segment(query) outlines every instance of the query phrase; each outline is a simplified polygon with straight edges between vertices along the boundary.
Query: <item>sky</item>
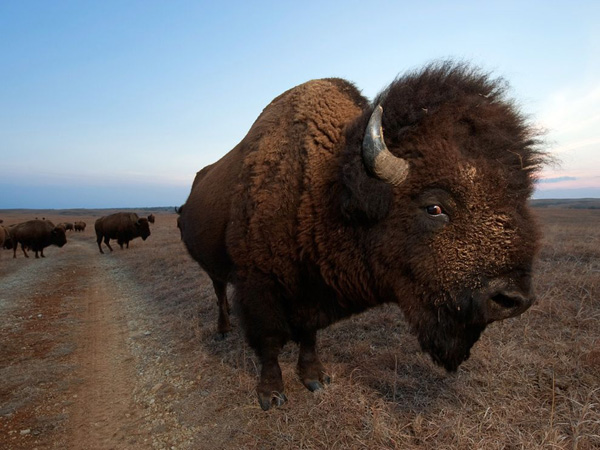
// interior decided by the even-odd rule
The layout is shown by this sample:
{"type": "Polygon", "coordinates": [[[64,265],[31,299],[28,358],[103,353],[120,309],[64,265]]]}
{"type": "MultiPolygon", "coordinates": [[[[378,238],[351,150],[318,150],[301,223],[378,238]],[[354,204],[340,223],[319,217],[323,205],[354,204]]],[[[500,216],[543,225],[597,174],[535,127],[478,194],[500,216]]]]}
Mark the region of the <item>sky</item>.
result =
{"type": "Polygon", "coordinates": [[[54,1],[4,0],[0,4],[0,208],[119,208],[181,205],[186,200],[196,171],[222,157],[243,138],[260,112],[273,98],[292,87],[314,78],[341,77],[354,82],[370,100],[400,74],[434,61],[452,58],[470,63],[510,82],[510,94],[536,126],[546,131],[547,149],[561,162],[543,170],[534,198],[567,198],[600,197],[600,2],[594,1],[400,1],[221,1],[54,1]]]}

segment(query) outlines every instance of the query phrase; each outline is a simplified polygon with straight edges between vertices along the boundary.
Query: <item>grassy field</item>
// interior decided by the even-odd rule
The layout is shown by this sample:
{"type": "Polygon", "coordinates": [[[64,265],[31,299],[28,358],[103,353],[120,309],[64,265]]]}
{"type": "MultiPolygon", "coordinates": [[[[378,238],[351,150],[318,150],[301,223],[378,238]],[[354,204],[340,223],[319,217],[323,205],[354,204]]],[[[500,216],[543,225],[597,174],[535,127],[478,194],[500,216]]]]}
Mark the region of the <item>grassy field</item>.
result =
{"type": "MultiPolygon", "coordinates": [[[[117,258],[122,271],[135,285],[144,300],[131,306],[136,322],[151,332],[147,339],[138,339],[132,347],[139,375],[136,398],[153,400],[146,407],[147,420],[159,420],[152,430],[153,448],[262,448],[343,449],[350,448],[389,449],[536,449],[540,448],[587,449],[600,447],[600,210],[547,207],[535,209],[545,234],[536,268],[535,285],[538,302],[521,317],[490,325],[472,351],[472,357],[453,375],[448,375],[421,353],[398,308],[389,304],[336,324],[318,334],[322,360],[332,376],[332,384],[321,392],[309,393],[294,375],[298,348],[289,344],[280,358],[289,403],[264,413],[256,402],[257,361],[243,340],[237,317],[233,316],[234,331],[224,340],[215,340],[217,315],[216,299],[209,279],[188,255],[179,239],[175,214],[159,210],[148,241],[134,240],[131,250],[97,256],[117,258]]],[[[78,217],[88,221],[87,235],[93,241],[93,218],[107,212],[82,211],[78,217]]],[[[3,271],[10,270],[12,255],[4,250],[0,262],[3,271]]],[[[0,215],[8,223],[22,216],[23,212],[0,215]]],[[[62,214],[49,212],[49,218],[59,223],[62,214]]]]}

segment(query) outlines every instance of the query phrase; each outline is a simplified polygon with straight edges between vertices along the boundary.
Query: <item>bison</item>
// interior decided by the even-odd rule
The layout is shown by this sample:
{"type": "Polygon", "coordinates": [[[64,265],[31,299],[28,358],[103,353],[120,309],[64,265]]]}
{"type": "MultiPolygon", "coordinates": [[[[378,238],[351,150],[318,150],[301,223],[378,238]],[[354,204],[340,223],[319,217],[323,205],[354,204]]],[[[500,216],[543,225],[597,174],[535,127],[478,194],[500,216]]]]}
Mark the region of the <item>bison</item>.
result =
{"type": "Polygon", "coordinates": [[[75,222],[74,223],[74,231],[79,231],[83,232],[84,231],[86,227],[86,223],[82,221],[77,221],[75,222]]]}
{"type": "Polygon", "coordinates": [[[51,245],[55,245],[62,248],[67,242],[65,230],[63,226],[55,226],[51,221],[35,219],[12,226],[10,230],[10,235],[12,239],[13,258],[16,258],[17,247],[20,244],[25,257],[29,257],[25,249],[34,250],[36,258],[39,258],[38,253],[44,258],[43,249],[51,245]]]}
{"type": "Polygon", "coordinates": [[[95,230],[97,239],[97,243],[100,253],[104,253],[101,246],[102,239],[112,253],[113,250],[109,243],[110,239],[116,239],[121,249],[123,249],[123,243],[129,249],[129,241],[140,236],[144,241],[151,235],[147,218],[139,218],[137,214],[128,212],[121,212],[101,217],[95,221],[95,230]]]}
{"type": "Polygon", "coordinates": [[[311,392],[331,381],[318,356],[316,332],[331,323],[386,302],[397,303],[424,351],[448,371],[454,371],[470,356],[470,350],[489,323],[522,314],[535,302],[531,285],[532,265],[539,241],[538,227],[527,208],[535,177],[547,158],[540,136],[506,94],[507,83],[465,63],[436,62],[397,78],[370,103],[351,82],[336,78],[308,81],[276,97],[262,112],[243,140],[219,161],[199,171],[178,219],[184,245],[212,280],[219,300],[225,299],[225,284],[232,283],[246,338],[262,365],[257,390],[259,405],[265,410],[286,401],[278,355],[287,340],[299,343],[298,375],[311,392]]]}
{"type": "Polygon", "coordinates": [[[0,248],[9,249],[7,248],[12,248],[12,239],[8,229],[2,225],[0,225],[0,248]]]}
{"type": "Polygon", "coordinates": [[[147,216],[148,221],[153,224],[155,223],[155,215],[151,213],[151,214],[147,216]]]}
{"type": "Polygon", "coordinates": [[[74,224],[70,222],[63,222],[56,225],[62,227],[66,230],[64,231],[73,231],[74,229],[74,224]]]}

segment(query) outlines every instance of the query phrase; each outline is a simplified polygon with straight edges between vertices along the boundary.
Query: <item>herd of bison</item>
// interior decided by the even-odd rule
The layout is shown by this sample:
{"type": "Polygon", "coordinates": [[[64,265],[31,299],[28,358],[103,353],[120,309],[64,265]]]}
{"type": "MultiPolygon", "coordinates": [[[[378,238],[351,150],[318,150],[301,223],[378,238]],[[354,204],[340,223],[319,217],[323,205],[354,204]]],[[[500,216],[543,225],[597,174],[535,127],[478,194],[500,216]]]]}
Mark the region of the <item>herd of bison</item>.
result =
{"type": "MultiPolygon", "coordinates": [[[[45,257],[44,249],[52,245],[63,247],[67,242],[67,231],[83,232],[88,224],[82,221],[54,223],[44,218],[35,218],[35,219],[16,224],[5,225],[0,218],[0,247],[13,250],[13,258],[17,258],[17,250],[19,245],[25,257],[29,257],[27,251],[34,251],[36,258],[45,257]]],[[[140,236],[144,241],[150,234],[149,223],[154,223],[155,217],[152,213],[147,217],[140,218],[137,214],[128,212],[119,212],[98,218],[94,224],[100,253],[104,253],[101,246],[102,240],[111,251],[110,239],[116,240],[120,247],[129,247],[129,241],[140,236]]]]}

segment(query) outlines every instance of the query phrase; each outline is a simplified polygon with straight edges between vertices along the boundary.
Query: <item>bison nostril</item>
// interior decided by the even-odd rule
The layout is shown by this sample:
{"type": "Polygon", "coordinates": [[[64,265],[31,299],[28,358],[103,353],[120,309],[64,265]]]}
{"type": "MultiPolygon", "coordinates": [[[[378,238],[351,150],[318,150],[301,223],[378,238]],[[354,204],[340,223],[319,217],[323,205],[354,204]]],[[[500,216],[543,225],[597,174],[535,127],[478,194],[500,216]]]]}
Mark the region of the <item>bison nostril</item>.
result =
{"type": "Polygon", "coordinates": [[[511,317],[515,317],[523,312],[533,304],[533,298],[524,296],[521,293],[515,292],[498,291],[488,298],[486,316],[488,323],[493,321],[505,319],[511,317]]]}
{"type": "Polygon", "coordinates": [[[519,295],[520,296],[511,295],[507,295],[503,293],[499,293],[492,296],[491,299],[492,301],[501,307],[507,309],[512,309],[516,307],[519,307],[523,305],[525,299],[519,295]]]}

